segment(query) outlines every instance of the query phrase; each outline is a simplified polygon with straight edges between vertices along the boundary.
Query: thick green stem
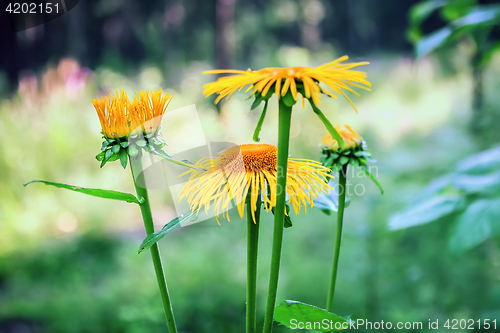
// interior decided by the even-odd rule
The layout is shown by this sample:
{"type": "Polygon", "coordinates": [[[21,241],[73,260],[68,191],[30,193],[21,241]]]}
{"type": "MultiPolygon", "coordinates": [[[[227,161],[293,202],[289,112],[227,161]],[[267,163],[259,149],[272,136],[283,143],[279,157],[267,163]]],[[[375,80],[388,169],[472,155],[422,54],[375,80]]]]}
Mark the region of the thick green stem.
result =
{"type": "Polygon", "coordinates": [[[252,208],[250,202],[247,202],[247,278],[247,291],[246,324],[246,333],[256,333],[256,300],[257,278],[257,268],[258,246],[259,227],[260,217],[260,209],[261,203],[260,194],[257,200],[257,207],[255,213],[255,222],[253,221],[252,214],[252,208]]]}
{"type": "Polygon", "coordinates": [[[263,332],[268,333],[272,333],[274,311],[276,300],[282,247],[286,193],[287,169],[290,129],[292,108],[285,105],[280,98],[279,107],[278,152],[277,161],[277,183],[276,188],[277,198],[275,210],[271,267],[269,287],[266,311],[263,332]]]}
{"type": "MultiPolygon", "coordinates": [[[[169,295],[159,251],[157,243],[150,247],[152,259],[159,287],[168,327],[170,333],[177,333],[177,330],[174,317],[169,295]]],[[[130,159],[130,164],[132,172],[132,175],[138,198],[141,202],[140,207],[146,232],[148,235],[155,232],[154,226],[147,189],[140,186],[139,184],[145,185],[144,174],[142,168],[142,164],[139,158],[139,163],[134,163],[136,170],[132,167],[132,159],[130,159]]]]}
{"type": "Polygon", "coordinates": [[[346,187],[347,165],[344,165],[339,173],[339,189],[337,219],[337,225],[335,239],[334,252],[332,270],[330,284],[328,293],[327,298],[327,305],[326,310],[331,312],[332,311],[335,288],[338,266],[341,243],[343,222],[343,218],[345,205],[346,191],[346,187]]]}

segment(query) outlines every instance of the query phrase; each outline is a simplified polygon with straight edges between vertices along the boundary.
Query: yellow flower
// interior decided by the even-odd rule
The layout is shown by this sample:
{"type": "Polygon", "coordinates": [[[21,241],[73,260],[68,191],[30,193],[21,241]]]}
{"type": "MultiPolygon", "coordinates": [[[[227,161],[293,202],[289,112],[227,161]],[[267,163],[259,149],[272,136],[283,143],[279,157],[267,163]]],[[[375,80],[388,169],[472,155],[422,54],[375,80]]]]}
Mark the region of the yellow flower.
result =
{"type": "MultiPolygon", "coordinates": [[[[190,179],[183,187],[179,195],[179,201],[186,197],[192,211],[197,213],[204,207],[206,213],[212,204],[217,218],[222,208],[224,217],[229,220],[228,211],[231,200],[235,200],[240,217],[243,217],[244,207],[247,198],[249,194],[253,221],[256,213],[258,196],[261,196],[266,211],[276,206],[276,198],[279,191],[276,186],[277,174],[277,147],[267,144],[245,144],[226,149],[214,158],[209,157],[199,160],[194,166],[208,171],[189,170],[180,176],[190,174],[190,179]]],[[[313,199],[321,193],[327,193],[330,188],[326,180],[331,177],[328,173],[330,170],[317,161],[289,158],[288,163],[286,192],[288,197],[288,203],[291,203],[296,214],[300,212],[303,203],[306,208],[306,202],[313,206],[313,199]]]]}
{"type": "Polygon", "coordinates": [[[137,92],[132,102],[127,98],[127,94],[121,89],[120,93],[116,92],[116,97],[112,96],[95,99],[92,102],[98,114],[104,136],[109,139],[119,139],[128,137],[135,129],[142,128],[142,133],[156,135],[160,127],[162,117],[166,110],[172,98],[169,94],[162,95],[162,90],[157,90],[150,93],[149,90],[137,92]]]}
{"type": "MultiPolygon", "coordinates": [[[[344,145],[343,150],[348,150],[354,148],[359,145],[361,145],[363,141],[361,137],[348,125],[343,126],[348,130],[341,130],[340,125],[336,126],[336,130],[345,142],[345,147],[344,145]]],[[[327,130],[324,135],[322,142],[322,146],[326,149],[336,151],[339,149],[339,145],[337,141],[331,137],[327,130]]]]}
{"type": "Polygon", "coordinates": [[[317,106],[320,102],[319,93],[325,93],[332,97],[337,98],[335,94],[343,95],[356,110],[355,106],[342,89],[348,90],[358,96],[360,95],[349,86],[367,90],[372,85],[366,79],[366,73],[350,69],[358,66],[368,64],[368,62],[362,62],[346,64],[339,64],[343,61],[348,60],[348,56],[344,56],[336,60],[316,68],[306,67],[278,68],[267,68],[256,71],[248,69],[247,71],[237,70],[214,70],[205,72],[205,74],[238,74],[220,78],[216,81],[205,85],[203,93],[206,97],[215,93],[219,94],[215,102],[216,104],[223,98],[227,96],[229,98],[234,92],[239,91],[249,84],[250,86],[246,91],[253,90],[253,94],[258,93],[265,97],[272,88],[279,98],[285,95],[290,90],[295,101],[297,101],[299,91],[302,95],[302,101],[304,106],[304,97],[311,100],[317,106]],[[320,88],[319,83],[323,83],[330,88],[332,92],[320,88]]]}

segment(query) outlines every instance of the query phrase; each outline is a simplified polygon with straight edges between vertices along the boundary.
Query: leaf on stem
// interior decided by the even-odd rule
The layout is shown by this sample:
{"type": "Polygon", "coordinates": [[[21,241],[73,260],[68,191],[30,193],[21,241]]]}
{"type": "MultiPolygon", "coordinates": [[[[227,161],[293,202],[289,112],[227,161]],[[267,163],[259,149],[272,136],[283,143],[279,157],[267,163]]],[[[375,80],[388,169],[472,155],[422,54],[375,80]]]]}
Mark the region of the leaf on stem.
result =
{"type": "Polygon", "coordinates": [[[379,189],[381,192],[381,194],[384,194],[384,191],[382,186],[381,185],[373,175],[373,174],[368,171],[368,167],[365,165],[360,165],[363,170],[368,177],[372,180],[379,189]]]}
{"type": "Polygon", "coordinates": [[[86,188],[65,184],[46,181],[39,180],[35,180],[28,183],[24,184],[25,187],[32,183],[41,183],[59,188],[62,188],[81,193],[93,196],[98,197],[116,200],[124,201],[132,203],[140,204],[139,200],[132,194],[120,192],[112,190],[107,190],[90,188],[86,188]]]}
{"type": "Polygon", "coordinates": [[[260,140],[259,135],[266,115],[268,103],[268,100],[265,100],[265,102],[264,107],[255,130],[253,136],[253,141],[255,142],[259,142],[260,140]]]}
{"type": "Polygon", "coordinates": [[[178,227],[183,223],[195,221],[198,217],[197,213],[190,211],[188,211],[175,218],[168,223],[158,232],[149,234],[142,242],[139,248],[138,253],[140,253],[148,249],[164,237],[165,235],[174,230],[178,227]]]}
{"type": "Polygon", "coordinates": [[[326,310],[307,304],[301,302],[289,300],[284,300],[275,309],[274,320],[287,327],[293,329],[298,328],[293,324],[302,323],[310,323],[312,327],[305,326],[304,329],[325,332],[329,332],[342,330],[342,324],[348,327],[350,320],[339,316],[326,310]],[[328,321],[328,325],[319,325],[313,326],[314,323],[323,323],[328,321]]]}
{"type": "Polygon", "coordinates": [[[191,168],[202,171],[206,171],[206,170],[199,168],[195,167],[194,164],[186,160],[180,161],[173,158],[168,154],[162,150],[161,149],[157,150],[155,149],[151,146],[150,154],[151,153],[158,156],[159,156],[172,163],[180,165],[186,167],[191,168]]]}
{"type": "Polygon", "coordinates": [[[336,140],[341,148],[344,148],[345,144],[344,140],[342,138],[339,133],[338,133],[334,127],[322,112],[314,103],[311,99],[308,99],[311,106],[313,110],[318,116],[325,126],[328,131],[332,137],[332,138],[336,140]]]}

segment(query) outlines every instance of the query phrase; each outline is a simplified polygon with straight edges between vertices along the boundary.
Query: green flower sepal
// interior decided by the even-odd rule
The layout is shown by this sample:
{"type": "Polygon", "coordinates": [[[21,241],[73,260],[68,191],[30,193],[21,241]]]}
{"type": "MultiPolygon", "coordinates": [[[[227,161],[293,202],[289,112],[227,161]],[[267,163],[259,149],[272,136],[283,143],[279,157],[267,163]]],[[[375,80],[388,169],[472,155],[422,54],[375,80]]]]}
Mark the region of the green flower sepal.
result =
{"type": "Polygon", "coordinates": [[[101,151],[96,157],[97,161],[101,161],[101,168],[108,162],[115,161],[119,159],[123,168],[126,168],[128,159],[129,156],[138,158],[142,157],[142,150],[152,153],[155,152],[160,155],[159,151],[166,145],[165,141],[159,137],[162,133],[158,133],[158,135],[148,134],[143,136],[138,134],[134,134],[124,138],[114,139],[103,136],[104,140],[102,144],[101,151]]]}
{"type": "Polygon", "coordinates": [[[363,140],[361,143],[351,148],[343,150],[341,147],[336,150],[333,150],[326,146],[322,146],[320,161],[323,165],[331,169],[332,174],[333,173],[339,172],[343,166],[348,165],[355,167],[360,167],[364,172],[375,184],[380,190],[383,195],[384,191],[381,185],[369,170],[368,162],[375,164],[376,160],[372,158],[370,150],[368,148],[367,143],[363,140]]]}

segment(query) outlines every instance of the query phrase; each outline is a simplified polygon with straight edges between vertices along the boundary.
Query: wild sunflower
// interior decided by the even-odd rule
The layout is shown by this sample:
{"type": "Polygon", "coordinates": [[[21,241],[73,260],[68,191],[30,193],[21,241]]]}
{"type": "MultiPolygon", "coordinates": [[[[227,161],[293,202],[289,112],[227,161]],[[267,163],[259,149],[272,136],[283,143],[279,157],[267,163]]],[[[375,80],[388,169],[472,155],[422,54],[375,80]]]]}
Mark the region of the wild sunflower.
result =
{"type": "MultiPolygon", "coordinates": [[[[276,206],[277,194],[280,190],[277,186],[277,147],[267,144],[244,144],[223,150],[216,158],[208,157],[200,160],[194,165],[207,171],[190,170],[181,175],[190,174],[190,179],[183,187],[179,195],[179,201],[186,197],[192,211],[198,212],[203,208],[207,211],[213,203],[216,216],[222,211],[222,215],[229,220],[228,211],[230,202],[234,200],[237,206],[239,214],[243,218],[244,207],[248,195],[253,221],[255,221],[255,213],[260,196],[267,212],[276,206]]],[[[327,168],[317,161],[289,158],[288,163],[286,192],[288,199],[288,203],[292,205],[295,213],[299,213],[303,204],[307,212],[306,204],[313,206],[313,199],[322,193],[327,193],[330,188],[326,180],[331,177],[327,168]]]]}
{"type": "Polygon", "coordinates": [[[169,94],[162,95],[162,90],[157,90],[150,93],[149,90],[137,92],[132,102],[127,98],[127,94],[122,90],[116,92],[116,97],[112,96],[101,97],[101,99],[93,99],[92,102],[97,112],[102,128],[102,134],[108,139],[120,140],[129,136],[137,129],[142,129],[144,135],[156,135],[160,127],[162,117],[166,110],[173,96],[169,94]]]}
{"type": "Polygon", "coordinates": [[[119,159],[125,169],[129,157],[141,156],[142,150],[162,157],[170,162],[187,167],[192,168],[192,164],[175,160],[161,149],[167,144],[161,137],[160,131],[162,118],[173,96],[167,93],[163,94],[162,90],[136,92],[131,102],[124,91],[120,89],[120,92],[116,91],[116,97],[111,95],[92,100],[100,121],[104,140],[100,152],[95,158],[101,162],[101,168],[108,162],[119,159]]]}
{"type": "Polygon", "coordinates": [[[339,124],[336,129],[346,144],[341,148],[336,140],[327,132],[324,134],[321,145],[321,164],[335,172],[340,171],[343,167],[346,168],[348,164],[355,167],[360,167],[365,173],[379,188],[382,193],[384,193],[382,187],[369,170],[368,162],[377,162],[371,157],[371,153],[365,141],[348,125],[344,125],[345,129],[341,129],[339,124]]]}
{"type": "Polygon", "coordinates": [[[247,71],[237,70],[218,70],[206,71],[205,74],[235,74],[237,75],[223,77],[212,83],[205,85],[203,93],[207,96],[215,93],[219,94],[215,102],[217,103],[223,98],[227,96],[229,98],[234,92],[239,91],[249,84],[250,86],[246,91],[253,90],[254,95],[268,96],[268,92],[275,93],[280,98],[284,97],[289,90],[295,102],[298,98],[298,93],[301,93],[304,102],[304,98],[311,99],[316,106],[321,102],[319,95],[324,93],[332,97],[337,98],[335,94],[339,94],[344,96],[355,109],[355,106],[342,89],[348,90],[359,97],[358,93],[349,86],[368,90],[371,84],[366,79],[366,73],[350,69],[358,66],[370,64],[367,62],[362,62],[346,64],[340,64],[349,58],[346,55],[331,62],[315,68],[307,67],[275,68],[266,68],[255,71],[248,69],[247,71]],[[322,82],[333,91],[323,90],[319,85],[322,82]]]}
{"type": "Polygon", "coordinates": [[[305,67],[277,68],[266,68],[255,71],[249,69],[245,71],[237,70],[215,70],[203,72],[207,74],[237,74],[220,78],[216,81],[205,85],[203,93],[207,96],[214,94],[220,95],[215,99],[216,104],[224,97],[230,98],[234,92],[239,91],[249,85],[247,92],[251,90],[255,100],[251,108],[255,108],[264,100],[264,107],[253,136],[254,141],[259,141],[259,135],[267,110],[268,99],[275,93],[278,97],[281,107],[290,108],[297,102],[299,92],[302,96],[302,106],[305,107],[305,98],[309,101],[313,110],[318,116],[332,136],[339,141],[341,147],[345,143],[319,108],[321,101],[319,95],[323,93],[331,97],[337,98],[337,94],[345,97],[353,107],[357,111],[351,100],[346,94],[344,90],[349,91],[359,97],[359,95],[352,87],[368,90],[371,85],[366,79],[366,73],[351,69],[359,66],[370,64],[366,62],[340,64],[349,58],[344,56],[317,68],[305,67]],[[327,86],[331,91],[321,88],[321,83],[327,86]]]}

